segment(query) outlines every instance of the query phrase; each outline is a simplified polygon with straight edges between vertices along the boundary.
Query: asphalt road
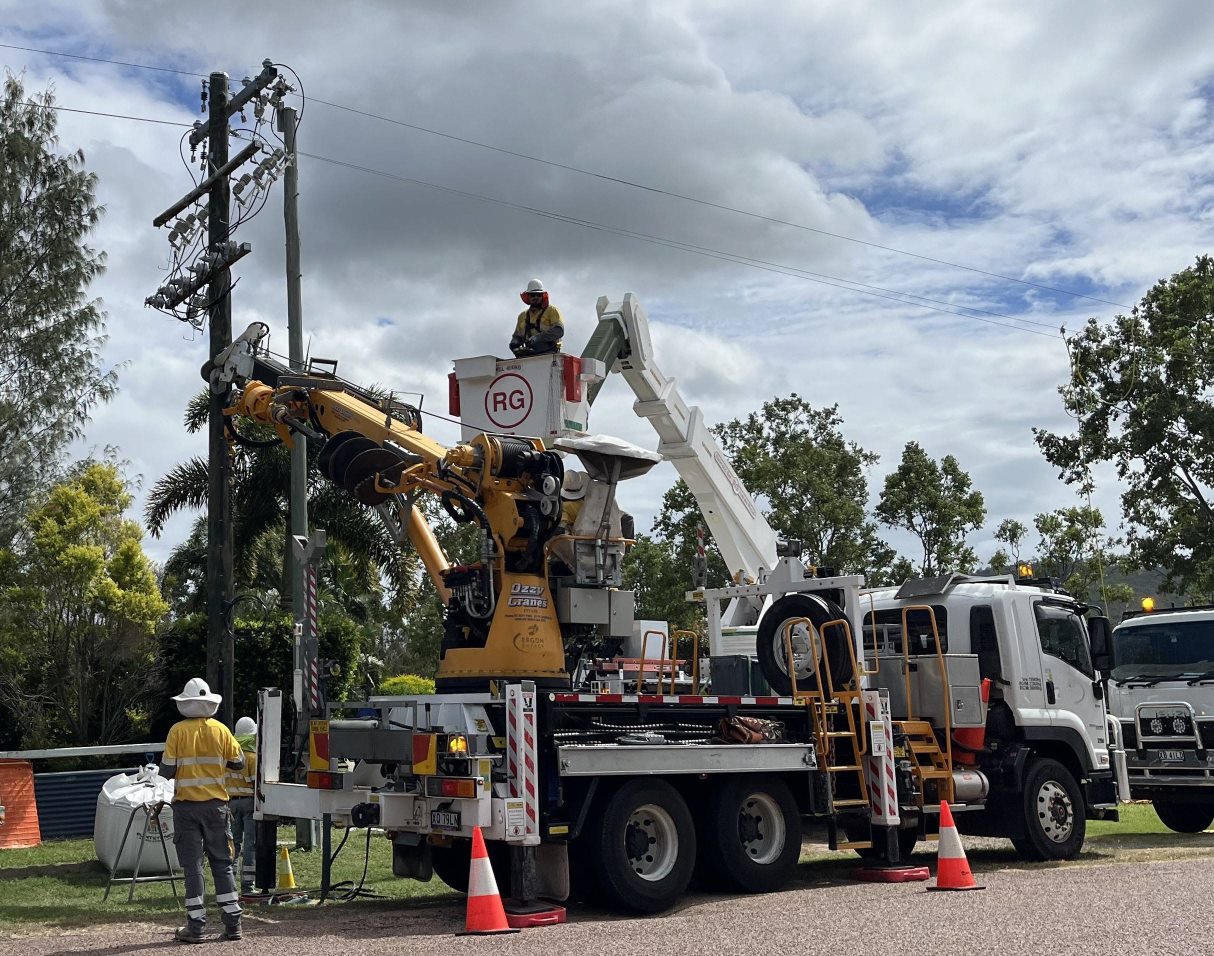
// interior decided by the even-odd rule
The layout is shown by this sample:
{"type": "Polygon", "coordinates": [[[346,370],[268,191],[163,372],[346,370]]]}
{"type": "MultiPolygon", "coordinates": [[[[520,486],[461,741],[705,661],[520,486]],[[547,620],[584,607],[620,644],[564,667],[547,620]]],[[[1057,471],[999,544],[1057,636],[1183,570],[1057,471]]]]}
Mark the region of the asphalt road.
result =
{"type": "MultiPolygon", "coordinates": [[[[1084,954],[1189,954],[1214,951],[1214,923],[1209,914],[1214,880],[1214,857],[1156,862],[1100,863],[1052,868],[997,868],[977,873],[986,890],[966,893],[928,893],[923,884],[877,885],[814,879],[812,867],[802,867],[806,878],[779,894],[751,897],[689,896],[681,907],[659,917],[631,920],[588,909],[571,910],[569,923],[495,938],[455,937],[463,922],[462,906],[451,902],[398,904],[367,903],[296,912],[281,920],[251,910],[246,916],[246,937],[239,943],[210,942],[202,952],[242,951],[263,956],[384,956],[396,953],[517,953],[580,956],[599,953],[646,954],[833,954],[932,954],[1084,954]]],[[[31,956],[84,953],[124,956],[186,948],[172,941],[166,926],[128,924],[5,940],[0,926],[0,955],[31,956]]]]}

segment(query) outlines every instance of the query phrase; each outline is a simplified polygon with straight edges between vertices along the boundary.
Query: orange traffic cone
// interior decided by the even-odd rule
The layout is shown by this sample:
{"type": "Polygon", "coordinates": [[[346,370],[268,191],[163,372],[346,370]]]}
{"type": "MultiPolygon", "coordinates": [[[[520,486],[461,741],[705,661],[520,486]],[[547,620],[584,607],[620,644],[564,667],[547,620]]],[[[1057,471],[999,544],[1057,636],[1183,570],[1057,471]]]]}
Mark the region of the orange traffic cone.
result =
{"type": "Polygon", "coordinates": [[[474,827],[467,898],[466,929],[461,935],[486,935],[516,933],[520,931],[509,926],[480,827],[474,827]]]}
{"type": "Polygon", "coordinates": [[[976,884],[970,868],[950,809],[946,801],[942,801],[941,806],[938,851],[938,860],[936,885],[927,888],[931,890],[946,890],[955,891],[985,889],[976,884]]]}

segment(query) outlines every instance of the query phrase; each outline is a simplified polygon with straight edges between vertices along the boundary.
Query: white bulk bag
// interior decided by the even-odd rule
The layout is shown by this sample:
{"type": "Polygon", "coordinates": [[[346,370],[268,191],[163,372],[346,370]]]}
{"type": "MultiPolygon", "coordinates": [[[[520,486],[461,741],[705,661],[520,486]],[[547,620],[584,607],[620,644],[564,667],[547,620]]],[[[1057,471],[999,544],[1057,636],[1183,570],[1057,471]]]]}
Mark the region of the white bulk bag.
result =
{"type": "Polygon", "coordinates": [[[110,870],[120,873],[133,873],[140,846],[144,841],[145,814],[136,807],[163,801],[166,805],[159,814],[159,828],[154,820],[148,828],[139,867],[139,875],[161,875],[167,873],[162,845],[167,846],[169,861],[176,871],[180,867],[173,841],[173,822],[171,804],[175,782],[160,777],[155,766],[151,765],[134,774],[117,774],[106,781],[97,797],[94,837],[97,859],[110,870]],[[132,812],[135,816],[119,859],[119,850],[132,812]]]}

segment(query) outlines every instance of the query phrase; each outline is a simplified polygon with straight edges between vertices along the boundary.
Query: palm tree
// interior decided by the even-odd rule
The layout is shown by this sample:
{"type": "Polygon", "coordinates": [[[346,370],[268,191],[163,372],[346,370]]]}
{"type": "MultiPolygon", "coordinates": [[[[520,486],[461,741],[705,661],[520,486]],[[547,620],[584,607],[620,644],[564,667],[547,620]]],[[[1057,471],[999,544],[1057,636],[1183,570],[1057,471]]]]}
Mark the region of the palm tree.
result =
{"type": "MultiPolygon", "coordinates": [[[[289,605],[289,540],[286,533],[289,515],[290,454],[268,427],[244,425],[243,441],[233,445],[232,528],[234,575],[242,587],[258,590],[265,586],[267,546],[276,545],[280,556],[277,588],[282,605],[289,605]]],[[[308,504],[310,524],[325,529],[331,542],[345,553],[347,562],[364,567],[364,580],[382,579],[391,592],[406,592],[417,582],[419,562],[414,551],[403,551],[374,512],[322,476],[316,467],[317,443],[310,443],[308,461],[308,504]]],[[[208,463],[197,456],[175,466],[151,487],[144,515],[150,533],[159,537],[169,517],[184,509],[205,509],[208,490],[208,463]]],[[[174,551],[164,570],[199,586],[205,575],[206,533],[205,520],[198,521],[187,540],[174,551]]],[[[208,396],[205,390],[192,398],[183,420],[188,433],[197,433],[207,426],[208,396]]]]}

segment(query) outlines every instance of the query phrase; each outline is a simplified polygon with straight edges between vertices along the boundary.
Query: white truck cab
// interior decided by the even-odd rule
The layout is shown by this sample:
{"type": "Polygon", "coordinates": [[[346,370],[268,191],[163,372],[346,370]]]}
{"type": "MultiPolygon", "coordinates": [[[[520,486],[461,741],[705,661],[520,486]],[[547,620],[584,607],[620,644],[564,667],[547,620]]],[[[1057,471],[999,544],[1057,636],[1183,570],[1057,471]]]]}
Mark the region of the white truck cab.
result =
{"type": "Polygon", "coordinates": [[[1200,833],[1214,823],[1214,607],[1208,606],[1130,613],[1113,631],[1114,654],[1109,687],[1109,707],[1121,724],[1132,798],[1152,801],[1162,822],[1175,832],[1200,833]]]}
{"type": "Polygon", "coordinates": [[[865,657],[876,673],[868,682],[888,690],[894,719],[927,716],[938,725],[952,725],[954,753],[969,754],[974,768],[990,780],[990,792],[984,803],[975,802],[957,817],[961,830],[976,834],[1010,837],[1023,856],[1040,859],[1071,857],[1083,843],[1086,819],[1116,817],[1117,795],[1115,767],[1119,755],[1110,734],[1101,670],[1107,663],[1108,619],[1085,618],[1086,606],[1040,582],[1018,582],[1011,576],[980,578],[954,574],[861,593],[865,657]],[[938,682],[942,666],[946,676],[951,714],[926,713],[926,701],[942,697],[925,692],[938,682]],[[961,730],[980,726],[977,736],[961,730]]]}

